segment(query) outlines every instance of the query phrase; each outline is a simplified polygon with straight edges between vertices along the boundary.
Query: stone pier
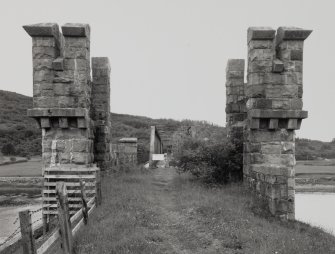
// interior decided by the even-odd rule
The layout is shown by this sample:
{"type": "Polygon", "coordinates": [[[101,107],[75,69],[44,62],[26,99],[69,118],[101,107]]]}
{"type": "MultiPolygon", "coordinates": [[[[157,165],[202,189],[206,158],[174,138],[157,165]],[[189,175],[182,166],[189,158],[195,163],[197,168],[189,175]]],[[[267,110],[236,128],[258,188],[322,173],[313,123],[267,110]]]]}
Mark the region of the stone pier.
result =
{"type": "Polygon", "coordinates": [[[44,181],[43,188],[43,211],[45,226],[49,217],[57,213],[57,204],[55,187],[57,181],[64,181],[68,190],[72,190],[69,194],[70,200],[70,214],[74,214],[81,206],[80,188],[79,180],[85,180],[88,198],[94,195],[98,176],[100,170],[95,163],[104,170],[109,168],[110,115],[109,96],[109,74],[110,70],[108,58],[93,58],[93,84],[91,80],[90,53],[90,28],[88,24],[66,24],[61,27],[62,33],[56,23],[42,23],[23,27],[32,38],[33,70],[33,109],[28,110],[28,115],[36,119],[42,130],[42,156],[44,181]]]}
{"type": "Polygon", "coordinates": [[[295,130],[299,129],[303,118],[307,118],[307,111],[302,110],[302,97],[303,85],[302,81],[303,47],[304,41],[312,31],[296,28],[279,27],[277,31],[271,28],[261,27],[250,27],[248,31],[248,57],[247,84],[242,88],[242,82],[243,60],[229,60],[227,68],[227,122],[228,132],[231,137],[231,130],[237,129],[237,134],[241,135],[242,130],[241,126],[245,126],[243,133],[244,139],[243,173],[246,184],[254,192],[255,202],[268,210],[272,214],[283,219],[294,219],[295,173],[295,130]],[[244,106],[242,101],[246,101],[246,111],[244,106]],[[242,114],[246,112],[245,122],[242,114]],[[242,99],[245,93],[245,100],[242,99]]]}
{"type": "MultiPolygon", "coordinates": [[[[227,64],[226,71],[226,123],[228,139],[235,145],[238,152],[239,152],[242,158],[243,155],[243,135],[246,122],[247,115],[246,110],[246,103],[245,88],[244,77],[245,63],[244,59],[229,59],[227,64]]],[[[231,173],[230,177],[232,181],[241,180],[243,176],[242,172],[237,171],[231,173]]]]}
{"type": "Polygon", "coordinates": [[[63,34],[61,34],[57,24],[50,23],[25,26],[23,27],[32,38],[33,42],[33,89],[34,91],[33,102],[34,109],[28,110],[28,115],[36,119],[42,129],[42,148],[43,164],[44,168],[71,164],[91,166],[93,162],[93,127],[89,112],[90,110],[90,96],[91,92],[90,69],[89,47],[90,41],[89,33],[90,29],[88,25],[83,24],[77,25],[67,24],[62,27],[63,34]]]}
{"type": "Polygon", "coordinates": [[[94,122],[95,137],[94,148],[95,161],[98,167],[102,170],[106,170],[111,167],[111,153],[110,149],[111,137],[110,100],[110,65],[108,57],[92,57],[92,74],[93,78],[92,87],[92,106],[91,111],[94,122]]]}

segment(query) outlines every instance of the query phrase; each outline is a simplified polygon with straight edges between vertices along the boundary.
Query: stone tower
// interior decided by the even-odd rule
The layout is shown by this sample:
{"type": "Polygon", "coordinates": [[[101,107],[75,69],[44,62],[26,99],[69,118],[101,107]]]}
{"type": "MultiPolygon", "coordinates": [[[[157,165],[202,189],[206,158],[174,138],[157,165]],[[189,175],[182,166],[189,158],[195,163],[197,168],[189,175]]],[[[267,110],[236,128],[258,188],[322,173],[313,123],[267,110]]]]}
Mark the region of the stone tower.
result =
{"type": "Polygon", "coordinates": [[[311,30],[289,27],[280,27],[277,31],[271,28],[263,27],[250,27],[248,31],[248,55],[247,84],[243,86],[244,61],[237,59],[228,60],[227,69],[227,105],[226,109],[228,133],[229,137],[234,140],[233,132],[244,139],[243,158],[243,175],[245,183],[254,193],[255,201],[259,204],[264,205],[274,215],[286,219],[294,219],[295,173],[295,130],[299,129],[303,118],[307,118],[307,111],[302,110],[303,81],[302,83],[303,50],[304,40],[311,34],[311,30]]]}
{"type": "Polygon", "coordinates": [[[246,91],[248,124],[245,135],[244,156],[244,175],[250,186],[261,201],[266,203],[270,213],[285,219],[294,219],[295,215],[294,209],[295,203],[295,130],[299,129],[303,118],[307,118],[307,111],[302,111],[302,97],[303,85],[302,81],[303,47],[304,41],[312,31],[298,28],[279,27],[277,32],[271,28],[257,27],[250,27],[248,31],[248,70],[246,91]]]}
{"type": "Polygon", "coordinates": [[[42,23],[23,27],[32,38],[33,72],[33,109],[28,110],[28,115],[36,119],[42,130],[42,153],[44,184],[43,189],[43,211],[45,226],[49,216],[57,213],[57,206],[55,186],[57,181],[64,181],[69,192],[70,208],[70,214],[75,213],[80,205],[81,199],[78,195],[80,191],[80,180],[86,181],[87,195],[89,197],[96,193],[95,189],[97,185],[100,171],[96,164],[104,170],[108,169],[110,165],[109,147],[110,135],[110,108],[109,104],[110,90],[110,70],[108,58],[93,58],[93,83],[91,79],[90,46],[90,26],[86,24],[66,24],[61,27],[62,33],[56,23],[42,23]]]}

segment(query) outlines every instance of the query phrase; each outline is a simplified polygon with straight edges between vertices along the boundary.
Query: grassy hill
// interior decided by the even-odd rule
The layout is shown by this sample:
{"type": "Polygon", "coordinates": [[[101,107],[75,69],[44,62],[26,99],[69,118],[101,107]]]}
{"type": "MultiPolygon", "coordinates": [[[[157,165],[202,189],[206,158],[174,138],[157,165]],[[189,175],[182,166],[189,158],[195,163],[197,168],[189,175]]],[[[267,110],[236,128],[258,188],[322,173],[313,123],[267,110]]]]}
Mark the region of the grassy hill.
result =
{"type": "MultiPolygon", "coordinates": [[[[32,98],[17,93],[0,90],[0,149],[5,145],[11,143],[15,148],[15,155],[25,156],[41,154],[41,133],[40,129],[36,128],[36,124],[34,120],[27,117],[26,112],[28,108],[32,108],[32,98]]],[[[163,133],[163,141],[167,142],[170,137],[183,126],[196,126],[197,135],[204,138],[212,136],[213,138],[213,133],[221,135],[214,135],[215,138],[224,138],[225,132],[225,128],[210,124],[204,121],[192,121],[190,120],[178,121],[170,119],[152,119],[147,117],[122,114],[111,113],[112,125],[112,137],[114,142],[123,137],[137,137],[143,149],[147,150],[149,145],[150,133],[150,126],[156,125],[161,133],[163,133]]],[[[335,158],[335,142],[324,142],[315,140],[303,139],[297,139],[296,146],[296,156],[298,160],[306,160],[315,159],[319,157],[326,158],[335,158]]]]}
{"type": "MultiPolygon", "coordinates": [[[[5,144],[12,144],[15,148],[15,155],[26,156],[37,155],[41,155],[41,132],[33,119],[27,117],[27,109],[32,108],[32,97],[22,95],[12,92],[4,91],[0,90],[0,151],[5,144]]],[[[112,125],[112,141],[115,142],[123,137],[137,137],[144,152],[148,152],[150,137],[150,126],[156,125],[162,135],[163,142],[167,142],[174,132],[178,130],[183,126],[197,126],[197,132],[202,137],[209,137],[214,133],[221,132],[223,137],[225,133],[225,128],[210,124],[204,121],[192,121],[190,120],[178,121],[170,119],[152,119],[147,117],[122,114],[111,113],[112,125]]]]}
{"type": "Polygon", "coordinates": [[[22,95],[12,92],[4,91],[0,90],[0,149],[7,144],[12,144],[15,149],[15,155],[28,156],[30,155],[41,154],[41,132],[38,128],[34,120],[27,117],[27,109],[32,107],[32,98],[27,96],[22,95]]]}

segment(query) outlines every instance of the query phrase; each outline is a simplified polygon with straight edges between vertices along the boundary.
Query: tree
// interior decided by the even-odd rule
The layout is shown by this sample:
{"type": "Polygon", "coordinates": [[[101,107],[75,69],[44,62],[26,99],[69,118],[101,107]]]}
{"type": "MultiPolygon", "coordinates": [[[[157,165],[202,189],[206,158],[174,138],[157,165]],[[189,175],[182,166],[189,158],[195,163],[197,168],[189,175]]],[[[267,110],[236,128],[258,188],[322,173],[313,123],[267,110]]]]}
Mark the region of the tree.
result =
{"type": "Polygon", "coordinates": [[[4,155],[14,155],[15,153],[15,147],[10,143],[5,144],[2,148],[1,151],[4,155]]]}

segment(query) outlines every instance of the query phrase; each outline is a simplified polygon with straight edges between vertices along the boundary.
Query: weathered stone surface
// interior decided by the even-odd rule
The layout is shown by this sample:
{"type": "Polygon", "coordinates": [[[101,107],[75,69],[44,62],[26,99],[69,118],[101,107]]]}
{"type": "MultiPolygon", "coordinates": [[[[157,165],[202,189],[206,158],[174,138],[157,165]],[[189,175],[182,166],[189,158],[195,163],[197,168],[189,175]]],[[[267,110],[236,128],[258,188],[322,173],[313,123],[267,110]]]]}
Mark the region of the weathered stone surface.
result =
{"type": "Polygon", "coordinates": [[[68,118],[64,117],[60,117],[59,120],[59,127],[62,128],[68,128],[69,127],[68,122],[68,118]]]}
{"type": "Polygon", "coordinates": [[[38,59],[33,59],[33,68],[35,71],[44,70],[50,70],[48,71],[52,70],[52,64],[53,60],[51,59],[42,59],[36,58],[38,59]]]}
{"type": "Polygon", "coordinates": [[[275,51],[271,49],[250,49],[248,55],[249,61],[271,61],[273,60],[275,55],[275,51]]]}
{"type": "Polygon", "coordinates": [[[40,120],[41,128],[50,128],[51,126],[50,119],[48,118],[41,118],[40,120]]]}
{"type": "Polygon", "coordinates": [[[293,118],[297,119],[299,118],[301,119],[306,118],[308,117],[308,113],[307,111],[297,110],[267,110],[253,109],[248,112],[248,115],[253,118],[293,118]]]}
{"type": "Polygon", "coordinates": [[[87,117],[88,115],[88,110],[83,108],[57,108],[41,109],[35,108],[33,109],[28,109],[28,116],[31,117],[63,117],[61,116],[68,117],[87,117]]]}
{"type": "Polygon", "coordinates": [[[285,80],[285,76],[277,73],[248,73],[248,86],[251,85],[273,84],[277,84],[279,85],[283,84],[285,80]]]}
{"type": "Polygon", "coordinates": [[[88,67],[89,62],[85,59],[64,59],[64,69],[67,70],[85,71],[88,70],[89,65],[88,67]]]}
{"type": "Polygon", "coordinates": [[[269,27],[249,27],[248,30],[248,34],[247,39],[248,43],[252,40],[273,40],[275,37],[275,33],[277,32],[273,29],[269,27]]]}
{"type": "Polygon", "coordinates": [[[59,50],[58,50],[54,47],[33,47],[32,51],[33,57],[33,59],[55,59],[59,54],[59,50]]]}
{"type": "Polygon", "coordinates": [[[28,25],[24,25],[23,27],[24,29],[30,36],[35,37],[54,37],[58,38],[59,34],[59,28],[58,24],[54,23],[37,23],[39,24],[28,25]]]}
{"type": "Polygon", "coordinates": [[[278,44],[282,42],[284,40],[305,40],[312,32],[312,30],[308,30],[294,27],[279,27],[277,31],[276,42],[278,44]]]}
{"type": "Polygon", "coordinates": [[[284,71],[284,64],[281,60],[277,59],[273,61],[273,72],[278,73],[280,73],[284,71]]]}
{"type": "Polygon", "coordinates": [[[64,69],[64,59],[59,57],[60,58],[58,58],[54,60],[53,60],[52,64],[52,68],[57,71],[63,71],[64,69]]]}
{"type": "Polygon", "coordinates": [[[274,42],[271,40],[251,40],[250,42],[249,40],[248,48],[249,50],[254,49],[270,49],[274,48],[274,42]]]}
{"type": "Polygon", "coordinates": [[[52,97],[43,96],[39,97],[34,97],[33,100],[33,107],[36,108],[52,108],[56,106],[56,102],[54,98],[52,97]]]}
{"type": "Polygon", "coordinates": [[[65,37],[64,40],[64,46],[65,50],[69,48],[73,48],[71,49],[76,50],[80,51],[82,49],[89,49],[90,47],[90,40],[84,37],[65,37]]]}
{"type": "Polygon", "coordinates": [[[243,59],[228,59],[226,70],[226,72],[233,71],[243,72],[244,74],[245,66],[245,60],[243,59]]]}
{"type": "Polygon", "coordinates": [[[33,47],[56,47],[57,45],[56,40],[52,37],[33,37],[32,43],[33,45],[33,47]]]}
{"type": "Polygon", "coordinates": [[[272,71],[272,60],[254,60],[256,61],[249,62],[248,67],[248,73],[268,73],[272,71]]]}
{"type": "Polygon", "coordinates": [[[76,58],[77,59],[89,59],[90,55],[89,50],[85,47],[86,48],[82,47],[65,47],[64,50],[64,58],[68,58],[72,59],[76,58]]]}
{"type": "Polygon", "coordinates": [[[75,37],[90,37],[90,28],[89,24],[73,23],[66,23],[60,28],[62,28],[62,32],[64,36],[75,37]]]}
{"type": "MultiPolygon", "coordinates": [[[[270,213],[283,219],[294,219],[294,196],[295,134],[294,130],[299,129],[303,118],[307,118],[307,112],[301,110],[303,105],[301,98],[303,90],[302,84],[303,56],[303,41],[312,31],[293,28],[279,28],[275,41],[271,31],[259,31],[259,35],[254,35],[254,28],[248,30],[248,73],[247,77],[248,83],[245,90],[247,101],[246,107],[248,119],[244,137],[245,138],[243,162],[244,166],[243,171],[246,184],[264,204],[268,206],[270,213]],[[275,52],[270,70],[268,62],[272,56],[270,52],[275,52]],[[274,51],[274,40],[276,47],[276,51],[274,51]]],[[[235,90],[229,90],[226,95],[230,96],[235,90]]],[[[232,97],[227,104],[236,103],[232,97]]]]}
{"type": "Polygon", "coordinates": [[[303,51],[301,50],[291,50],[291,60],[303,61],[301,60],[303,60],[303,51]]]}

